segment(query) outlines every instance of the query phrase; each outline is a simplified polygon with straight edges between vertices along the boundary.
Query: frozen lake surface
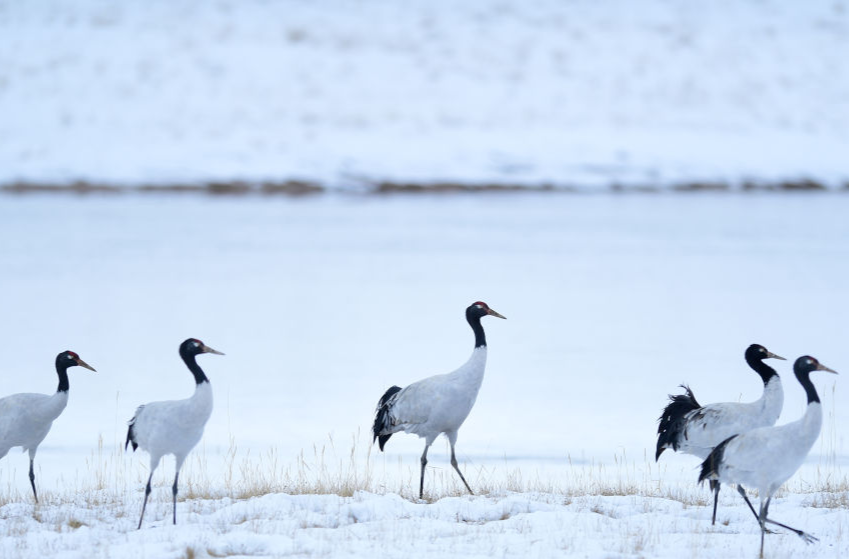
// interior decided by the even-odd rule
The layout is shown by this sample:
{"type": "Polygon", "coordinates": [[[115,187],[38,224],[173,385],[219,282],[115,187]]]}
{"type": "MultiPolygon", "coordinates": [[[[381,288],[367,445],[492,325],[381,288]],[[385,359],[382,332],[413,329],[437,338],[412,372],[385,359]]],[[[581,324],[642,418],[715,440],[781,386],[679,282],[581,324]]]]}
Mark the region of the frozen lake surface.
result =
{"type": "MultiPolygon", "coordinates": [[[[386,388],[459,367],[472,351],[473,337],[462,315],[467,304],[483,299],[508,319],[484,321],[490,350],[487,372],[477,403],[461,432],[456,450],[473,486],[508,485],[511,470],[556,485],[570,462],[590,469],[599,464],[632,465],[640,488],[664,478],[691,485],[697,460],[665,453],[658,471],[653,466],[656,420],[667,397],[682,381],[690,384],[701,402],[757,399],[763,386],[742,360],[745,347],[755,341],[791,360],[808,352],[840,372],[849,371],[845,322],[849,266],[849,197],[835,193],[813,194],[580,195],[544,194],[418,196],[328,196],[300,199],[263,197],[6,195],[0,198],[0,286],[5,294],[0,336],[4,343],[3,393],[55,390],[54,357],[60,350],[73,349],[99,372],[71,369],[71,401],[38,452],[39,482],[45,492],[84,483],[97,469],[98,438],[103,438],[103,453],[124,465],[121,490],[132,496],[125,529],[132,525],[148,457],[116,454],[138,403],[190,396],[193,382],[176,352],[185,337],[196,337],[227,355],[199,359],[214,386],[216,405],[197,456],[205,456],[209,489],[214,494],[226,482],[228,450],[242,458],[274,452],[282,470],[325,449],[329,472],[350,461],[361,467],[370,459],[376,492],[409,491],[416,481],[421,440],[400,434],[388,443],[386,456],[367,451],[374,404],[386,388]]],[[[826,410],[823,433],[803,474],[790,482],[799,491],[831,474],[844,480],[846,404],[841,377],[815,377],[826,410]]],[[[0,462],[0,481],[29,499],[25,457],[14,451],[0,462]]],[[[787,363],[778,363],[787,396],[780,423],[796,420],[804,411],[804,396],[787,363]]],[[[429,487],[453,486],[446,444],[440,438],[430,455],[429,487]]],[[[817,532],[808,508],[790,509],[783,520],[817,532]]],[[[171,493],[157,488],[153,517],[161,525],[171,493]]],[[[570,504],[560,502],[550,516],[555,526],[571,522],[570,504]]],[[[665,510],[668,506],[638,495],[628,502],[639,510],[665,510]]],[[[756,524],[745,524],[745,549],[757,550],[756,524]]],[[[365,497],[375,507],[407,507],[378,496],[365,497]]],[[[663,556],[660,535],[644,544],[653,556],[663,556]]],[[[692,550],[702,545],[702,532],[678,542],[692,550]]],[[[477,507],[501,506],[501,497],[486,497],[477,507]]],[[[709,530],[709,511],[701,505],[698,521],[709,530]]],[[[190,460],[191,475],[199,476],[204,464],[190,460]]],[[[748,513],[740,506],[729,514],[743,522],[748,513]]],[[[739,500],[730,490],[724,498],[736,507],[739,500]]],[[[847,527],[844,510],[834,525],[847,527]]],[[[689,529],[663,524],[662,532],[689,529]]],[[[174,467],[167,460],[162,485],[174,467]]],[[[367,545],[351,555],[376,552],[367,545]]],[[[603,546],[592,557],[616,551],[603,546]]],[[[272,545],[265,553],[288,554],[272,545]]]]}
{"type": "MultiPolygon", "coordinates": [[[[762,384],[741,358],[746,346],[755,341],[790,359],[809,352],[837,370],[849,369],[844,321],[849,263],[849,197],[838,195],[516,195],[429,197],[339,197],[281,200],[268,198],[8,196],[0,199],[1,287],[6,295],[0,338],[4,340],[4,393],[54,390],[54,355],[65,348],[76,351],[100,372],[71,371],[71,401],[43,447],[90,449],[98,438],[123,443],[126,422],[140,402],[191,395],[192,380],[176,353],[185,337],[197,337],[228,355],[200,358],[215,390],[216,408],[205,433],[206,446],[277,447],[285,457],[332,437],[346,449],[357,430],[366,437],[375,403],[386,387],[453,370],[468,358],[474,339],[462,313],[473,300],[484,300],[509,319],[484,321],[490,348],[487,373],[475,408],[461,432],[457,449],[466,457],[609,458],[621,450],[638,457],[654,444],[655,421],[666,398],[682,381],[690,384],[701,401],[755,400],[762,384]]],[[[847,407],[834,404],[841,378],[817,378],[828,414],[825,429],[847,424],[847,407]]],[[[777,363],[786,385],[785,422],[802,414],[805,400],[786,363],[777,363]]],[[[388,446],[391,454],[422,451],[416,437],[396,436],[388,446]]],[[[843,437],[832,433],[833,451],[844,454],[843,437]]]]}

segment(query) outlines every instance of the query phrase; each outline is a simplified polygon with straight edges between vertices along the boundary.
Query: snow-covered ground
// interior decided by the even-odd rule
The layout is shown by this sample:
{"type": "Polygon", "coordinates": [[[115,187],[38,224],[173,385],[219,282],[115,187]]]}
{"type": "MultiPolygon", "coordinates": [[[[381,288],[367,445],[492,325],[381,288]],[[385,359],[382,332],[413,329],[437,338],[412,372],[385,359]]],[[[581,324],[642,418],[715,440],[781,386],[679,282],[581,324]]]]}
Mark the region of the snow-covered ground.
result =
{"type": "MultiPolygon", "coordinates": [[[[755,341],[790,359],[808,352],[842,373],[849,371],[844,322],[848,297],[849,199],[838,193],[803,194],[591,195],[516,193],[410,197],[222,198],[195,196],[3,196],[0,205],[2,393],[55,390],[54,356],[65,348],[75,350],[99,372],[72,369],[70,402],[38,453],[36,474],[46,505],[32,505],[24,456],[14,451],[0,461],[0,549],[8,557],[74,556],[198,557],[260,555],[397,556],[755,557],[758,529],[733,491],[723,491],[720,526],[710,528],[709,490],[695,486],[697,459],[668,453],[653,464],[656,419],[668,394],[687,381],[702,402],[757,399],[762,384],[743,362],[744,347],[755,341]],[[450,370],[464,361],[474,345],[462,309],[481,298],[508,318],[485,323],[490,350],[487,373],[475,408],[460,432],[457,455],[478,497],[463,496],[448,462],[447,445],[439,440],[429,455],[426,505],[413,502],[422,442],[413,436],[394,436],[383,455],[369,444],[373,405],[387,387],[450,370]],[[167,526],[171,459],[159,470],[146,528],[134,533],[148,456],[120,453],[128,418],[140,402],[189,396],[192,380],[177,356],[177,345],[191,335],[228,354],[199,359],[212,381],[217,403],[202,443],[186,466],[178,529],[167,526]]],[[[769,557],[845,557],[848,553],[846,427],[849,421],[842,375],[815,377],[826,411],[823,433],[806,465],[772,508],[776,518],[819,536],[822,542],[808,548],[793,535],[769,536],[769,557]]],[[[785,383],[784,423],[801,416],[805,398],[787,363],[776,363],[785,383]]]]}
{"type": "Polygon", "coordinates": [[[607,2],[544,0],[466,0],[288,2],[163,0],[111,1],[2,0],[0,14],[0,185],[21,181],[64,185],[77,180],[124,185],[308,179],[329,188],[366,189],[381,181],[429,183],[438,182],[574,187],[659,187],[700,183],[735,185],[811,180],[833,188],[847,184],[849,143],[849,8],[844,0],[755,0],[607,2]]]}
{"type": "MultiPolygon", "coordinates": [[[[682,557],[724,558],[757,557],[760,530],[745,505],[722,507],[721,524],[711,528],[708,508],[668,498],[637,495],[599,496],[529,493],[508,493],[479,497],[447,497],[431,504],[415,503],[398,496],[360,492],[345,498],[334,495],[270,495],[244,500],[193,500],[179,505],[180,524],[175,527],[168,520],[169,505],[161,502],[151,510],[151,521],[141,531],[135,531],[137,510],[122,503],[91,505],[81,498],[76,504],[50,505],[12,504],[0,507],[4,533],[0,546],[2,557],[128,557],[185,558],[216,557],[471,557],[580,557],[584,558],[651,557],[678,559],[682,557]]],[[[771,558],[840,558],[849,551],[846,533],[849,515],[844,505],[838,508],[812,507],[819,495],[793,495],[773,502],[774,516],[794,526],[800,525],[823,540],[807,547],[796,535],[768,534],[765,553],[771,558]]]]}

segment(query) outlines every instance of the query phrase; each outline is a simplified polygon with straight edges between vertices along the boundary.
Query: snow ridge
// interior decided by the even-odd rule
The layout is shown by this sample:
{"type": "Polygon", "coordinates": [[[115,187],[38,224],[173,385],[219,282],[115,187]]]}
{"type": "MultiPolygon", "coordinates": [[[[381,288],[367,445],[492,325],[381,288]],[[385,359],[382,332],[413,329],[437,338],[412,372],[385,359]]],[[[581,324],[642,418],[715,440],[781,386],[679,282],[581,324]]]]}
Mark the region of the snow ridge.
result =
{"type": "Polygon", "coordinates": [[[370,1],[197,3],[187,0],[110,3],[46,1],[0,3],[0,184],[32,183],[65,184],[80,180],[101,184],[144,185],[213,183],[217,181],[309,181],[334,189],[369,189],[386,182],[531,185],[581,189],[683,185],[753,185],[810,180],[827,187],[843,187],[849,179],[844,155],[849,152],[849,72],[849,11],[841,1],[791,1],[641,2],[638,13],[628,2],[507,2],[423,0],[395,3],[370,1]]]}

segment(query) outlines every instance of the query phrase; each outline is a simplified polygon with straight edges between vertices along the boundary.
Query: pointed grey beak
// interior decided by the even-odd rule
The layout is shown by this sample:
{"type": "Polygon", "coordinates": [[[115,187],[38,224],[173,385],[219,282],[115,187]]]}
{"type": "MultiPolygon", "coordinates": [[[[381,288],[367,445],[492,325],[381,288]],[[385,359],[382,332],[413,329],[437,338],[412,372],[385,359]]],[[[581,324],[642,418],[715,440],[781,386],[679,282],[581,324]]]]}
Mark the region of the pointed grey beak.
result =
{"type": "Polygon", "coordinates": [[[771,352],[767,351],[767,358],[773,358],[781,360],[786,360],[785,358],[771,352]]]}
{"type": "Polygon", "coordinates": [[[828,372],[835,374],[839,374],[837,372],[819,363],[816,369],[817,370],[828,372]]]}
{"type": "Polygon", "coordinates": [[[81,366],[94,372],[98,372],[96,370],[81,359],[77,358],[76,361],[77,365],[81,366]]]}
{"type": "Polygon", "coordinates": [[[204,353],[209,353],[217,355],[225,355],[224,353],[220,352],[209,347],[205,345],[204,344],[202,348],[204,353]]]}
{"type": "Polygon", "coordinates": [[[507,318],[492,309],[488,309],[487,314],[490,315],[503,319],[505,319],[507,318]]]}

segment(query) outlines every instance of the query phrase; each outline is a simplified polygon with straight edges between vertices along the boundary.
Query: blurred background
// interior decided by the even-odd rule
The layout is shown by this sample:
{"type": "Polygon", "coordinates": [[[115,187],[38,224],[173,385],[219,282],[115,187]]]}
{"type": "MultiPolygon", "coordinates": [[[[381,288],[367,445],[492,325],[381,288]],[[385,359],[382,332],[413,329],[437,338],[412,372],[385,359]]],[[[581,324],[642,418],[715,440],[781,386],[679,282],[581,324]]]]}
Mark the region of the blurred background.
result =
{"type": "MultiPolygon", "coordinates": [[[[679,383],[688,382],[701,402],[757,400],[763,387],[742,358],[753,341],[791,360],[775,364],[785,383],[784,423],[802,415],[805,401],[789,363],[807,352],[838,371],[849,372],[845,322],[849,264],[849,5],[842,1],[595,2],[427,1],[238,2],[46,0],[0,3],[0,326],[2,394],[53,391],[55,354],[71,348],[99,371],[71,371],[71,401],[38,453],[46,475],[53,475],[89,456],[101,436],[108,451],[123,443],[127,421],[141,402],[189,397],[193,382],[176,353],[181,340],[194,336],[228,355],[200,358],[215,389],[216,407],[204,437],[207,453],[277,449],[284,461],[331,439],[367,448],[374,405],[387,387],[454,370],[466,360],[474,343],[462,312],[473,301],[484,300],[509,320],[484,322],[490,346],[488,369],[477,403],[459,436],[458,457],[468,464],[513,460],[560,465],[566,460],[605,461],[623,453],[642,461],[652,457],[657,416],[679,383]]],[[[824,434],[813,453],[840,463],[845,455],[846,393],[839,378],[817,378],[826,411],[824,434]]],[[[416,469],[423,442],[404,435],[393,438],[386,450],[416,469]]],[[[3,478],[26,488],[26,459],[13,455],[0,462],[3,478]]],[[[429,458],[447,465],[447,444],[439,442],[429,458]]],[[[664,456],[692,468],[696,459],[664,456]]]]}

